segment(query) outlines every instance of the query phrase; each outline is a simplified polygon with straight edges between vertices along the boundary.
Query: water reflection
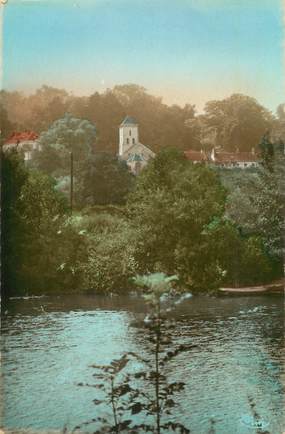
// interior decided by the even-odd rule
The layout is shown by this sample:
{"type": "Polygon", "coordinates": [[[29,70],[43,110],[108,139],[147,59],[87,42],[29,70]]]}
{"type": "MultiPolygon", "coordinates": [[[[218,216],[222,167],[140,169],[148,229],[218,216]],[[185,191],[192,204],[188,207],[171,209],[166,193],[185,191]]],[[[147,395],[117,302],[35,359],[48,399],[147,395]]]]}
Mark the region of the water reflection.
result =
{"type": "MultiPolygon", "coordinates": [[[[74,296],[70,297],[48,297],[39,299],[11,300],[2,319],[2,335],[4,390],[4,416],[3,425],[8,428],[61,429],[66,424],[71,428],[95,415],[96,409],[92,403],[95,391],[77,387],[77,382],[89,382],[93,373],[89,365],[109,362],[126,351],[147,352],[147,344],[141,329],[130,324],[144,315],[145,307],[141,299],[136,297],[114,297],[74,296]]],[[[168,371],[173,378],[187,382],[186,390],[180,398],[180,407],[176,415],[196,434],[205,434],[209,427],[209,417],[215,417],[218,434],[243,434],[255,432],[243,422],[250,413],[248,394],[254,398],[259,414],[269,424],[267,429],[273,434],[281,434],[284,425],[282,376],[284,378],[283,325],[283,297],[226,298],[194,297],[176,310],[178,325],[174,332],[176,341],[195,344],[190,352],[182,354],[169,364],[168,371]]]]}

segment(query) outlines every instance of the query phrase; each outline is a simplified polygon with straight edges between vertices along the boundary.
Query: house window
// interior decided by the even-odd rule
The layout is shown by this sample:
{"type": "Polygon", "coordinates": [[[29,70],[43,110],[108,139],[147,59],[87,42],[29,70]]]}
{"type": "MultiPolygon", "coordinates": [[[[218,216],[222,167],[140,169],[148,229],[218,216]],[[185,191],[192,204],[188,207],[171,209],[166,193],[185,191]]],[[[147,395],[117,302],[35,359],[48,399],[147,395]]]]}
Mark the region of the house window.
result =
{"type": "Polygon", "coordinates": [[[131,136],[131,130],[129,130],[129,136],[131,136]]]}
{"type": "Polygon", "coordinates": [[[132,138],[132,143],[135,144],[135,140],[136,139],[132,138]]]}
{"type": "Polygon", "coordinates": [[[129,144],[129,138],[127,138],[126,141],[127,144],[129,144]]]}

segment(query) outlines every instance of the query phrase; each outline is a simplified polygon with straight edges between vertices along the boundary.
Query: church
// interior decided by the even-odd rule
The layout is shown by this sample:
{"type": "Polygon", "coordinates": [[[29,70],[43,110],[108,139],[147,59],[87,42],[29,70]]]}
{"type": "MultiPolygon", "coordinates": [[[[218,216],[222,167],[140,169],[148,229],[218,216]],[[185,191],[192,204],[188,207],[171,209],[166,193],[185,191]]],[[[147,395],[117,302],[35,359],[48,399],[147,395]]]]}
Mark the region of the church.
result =
{"type": "Polygon", "coordinates": [[[136,175],[140,173],[141,171],[147,164],[150,159],[155,157],[155,153],[151,151],[148,147],[139,142],[139,137],[138,124],[136,120],[132,117],[126,116],[119,128],[119,158],[125,160],[132,173],[136,175]]]}

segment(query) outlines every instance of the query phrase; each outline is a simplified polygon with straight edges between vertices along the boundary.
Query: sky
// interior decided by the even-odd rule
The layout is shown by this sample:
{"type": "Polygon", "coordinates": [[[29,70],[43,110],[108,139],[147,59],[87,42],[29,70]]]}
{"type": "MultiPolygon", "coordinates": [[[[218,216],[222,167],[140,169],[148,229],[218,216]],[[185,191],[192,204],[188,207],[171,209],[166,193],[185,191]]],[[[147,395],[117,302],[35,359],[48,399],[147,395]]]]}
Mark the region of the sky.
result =
{"type": "Polygon", "coordinates": [[[163,101],[168,104],[195,104],[199,112],[203,109],[205,102],[215,99],[222,99],[234,93],[243,93],[254,97],[262,104],[274,112],[278,104],[284,102],[285,89],[283,45],[282,0],[47,0],[8,0],[3,8],[3,74],[2,87],[8,90],[17,90],[29,93],[44,84],[65,89],[77,95],[87,95],[110,88],[117,84],[134,83],[144,86],[151,94],[163,97],[163,101]]]}

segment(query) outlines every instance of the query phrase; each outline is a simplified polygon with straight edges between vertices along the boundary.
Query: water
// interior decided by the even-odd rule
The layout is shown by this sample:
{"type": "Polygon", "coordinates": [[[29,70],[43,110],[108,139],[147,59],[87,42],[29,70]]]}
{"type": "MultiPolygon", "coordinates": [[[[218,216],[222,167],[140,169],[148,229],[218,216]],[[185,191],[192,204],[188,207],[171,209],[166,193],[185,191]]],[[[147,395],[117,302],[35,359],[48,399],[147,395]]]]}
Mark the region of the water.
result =
{"type": "MultiPolygon", "coordinates": [[[[96,396],[96,389],[78,387],[78,382],[92,382],[94,370],[89,365],[106,363],[128,351],[145,352],[147,346],[139,327],[132,326],[133,321],[144,316],[145,306],[141,299],[129,296],[108,298],[100,296],[71,296],[67,297],[48,297],[36,299],[11,299],[2,317],[2,363],[3,415],[2,426],[8,429],[28,429],[34,431],[58,430],[65,426],[71,429],[77,425],[99,414],[99,407],[95,407],[92,401],[96,396]]],[[[177,310],[176,316],[178,321],[175,333],[177,341],[198,345],[189,352],[181,354],[169,364],[168,373],[171,377],[187,383],[186,389],[179,398],[179,406],[175,416],[191,429],[191,434],[206,434],[209,429],[209,418],[215,418],[216,434],[246,434],[258,432],[253,428],[248,396],[253,397],[258,412],[267,430],[272,434],[280,434],[285,431],[284,414],[284,364],[285,358],[283,346],[283,298],[278,296],[247,297],[227,298],[194,297],[177,310]]]]}

